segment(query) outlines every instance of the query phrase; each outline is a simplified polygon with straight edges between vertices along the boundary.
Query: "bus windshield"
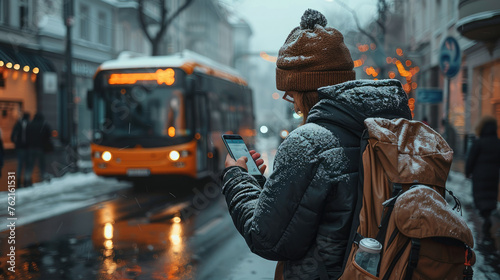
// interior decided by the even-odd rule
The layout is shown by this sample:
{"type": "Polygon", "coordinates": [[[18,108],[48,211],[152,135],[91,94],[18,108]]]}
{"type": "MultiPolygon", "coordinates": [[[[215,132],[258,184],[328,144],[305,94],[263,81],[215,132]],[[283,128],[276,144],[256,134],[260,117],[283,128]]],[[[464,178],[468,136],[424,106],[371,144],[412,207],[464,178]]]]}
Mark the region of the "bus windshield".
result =
{"type": "MultiPolygon", "coordinates": [[[[150,87],[142,85],[129,85],[131,86],[111,87],[104,88],[99,94],[97,98],[96,110],[97,118],[97,125],[102,133],[103,138],[114,142],[125,139],[131,139],[146,138],[145,142],[151,142],[152,139],[174,140],[190,135],[190,127],[187,120],[185,112],[185,98],[182,90],[178,88],[166,87],[150,87]]],[[[145,146],[161,146],[161,143],[170,144],[178,141],[156,141],[157,144],[150,144],[145,146]]],[[[126,145],[134,145],[130,141],[126,145]]],[[[143,143],[137,142],[139,144],[144,146],[143,143]]]]}

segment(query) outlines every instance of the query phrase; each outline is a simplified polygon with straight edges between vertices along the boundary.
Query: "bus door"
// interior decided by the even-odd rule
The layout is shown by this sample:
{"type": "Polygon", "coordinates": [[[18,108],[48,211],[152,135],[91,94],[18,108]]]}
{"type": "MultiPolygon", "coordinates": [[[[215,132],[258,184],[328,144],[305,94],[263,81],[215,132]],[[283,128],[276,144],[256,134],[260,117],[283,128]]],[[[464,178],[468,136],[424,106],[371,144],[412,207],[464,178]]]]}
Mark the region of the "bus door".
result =
{"type": "Polygon", "coordinates": [[[207,159],[209,140],[209,123],[208,100],[206,94],[204,92],[195,94],[195,137],[197,140],[197,164],[198,172],[206,171],[208,166],[207,159]]]}

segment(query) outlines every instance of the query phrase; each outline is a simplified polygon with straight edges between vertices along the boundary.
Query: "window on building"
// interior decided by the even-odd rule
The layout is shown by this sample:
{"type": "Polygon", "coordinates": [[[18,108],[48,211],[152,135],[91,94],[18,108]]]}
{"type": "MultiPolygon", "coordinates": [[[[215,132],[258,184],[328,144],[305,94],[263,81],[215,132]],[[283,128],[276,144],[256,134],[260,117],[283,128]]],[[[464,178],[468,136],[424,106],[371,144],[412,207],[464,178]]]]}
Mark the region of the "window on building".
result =
{"type": "Polygon", "coordinates": [[[104,45],[108,45],[108,31],[106,22],[107,20],[106,14],[103,12],[99,12],[98,17],[98,23],[99,27],[98,32],[98,41],[99,43],[104,45]]]}
{"type": "Polygon", "coordinates": [[[129,24],[125,22],[124,22],[122,26],[123,34],[123,50],[131,50],[131,37],[132,33],[131,32],[131,28],[129,24]]]}
{"type": "Polygon", "coordinates": [[[80,5],[80,16],[79,14],[80,20],[79,22],[80,26],[80,38],[86,40],[90,40],[90,22],[89,7],[86,5],[80,5]]]}
{"type": "Polygon", "coordinates": [[[3,24],[5,21],[5,2],[7,1],[3,0],[0,0],[0,24],[3,24]]]}
{"type": "Polygon", "coordinates": [[[29,0],[22,0],[18,2],[19,4],[19,25],[20,29],[24,29],[29,27],[30,21],[30,9],[29,0]]]}
{"type": "Polygon", "coordinates": [[[436,0],[436,7],[434,11],[434,26],[440,26],[441,19],[442,17],[442,13],[441,0],[436,0]]]}
{"type": "Polygon", "coordinates": [[[448,19],[449,21],[453,19],[455,15],[455,9],[458,9],[455,4],[455,1],[453,0],[448,0],[448,9],[447,13],[448,15],[448,19]]]}

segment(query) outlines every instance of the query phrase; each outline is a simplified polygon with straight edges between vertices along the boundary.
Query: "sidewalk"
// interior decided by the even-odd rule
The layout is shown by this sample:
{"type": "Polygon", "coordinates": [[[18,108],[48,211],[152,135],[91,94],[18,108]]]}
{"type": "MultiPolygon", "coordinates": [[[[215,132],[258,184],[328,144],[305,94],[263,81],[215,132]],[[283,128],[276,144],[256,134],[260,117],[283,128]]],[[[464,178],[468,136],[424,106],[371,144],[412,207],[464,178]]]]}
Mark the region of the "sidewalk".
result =
{"type": "MultiPolygon", "coordinates": [[[[86,148],[79,148],[77,152],[73,152],[68,146],[56,145],[54,151],[45,155],[45,169],[50,178],[60,177],[69,172],[74,172],[79,171],[86,172],[90,171],[88,167],[83,167],[87,164],[80,164],[82,161],[86,163],[90,161],[90,150],[86,148]],[[75,168],[73,162],[77,162],[77,166],[75,168]]],[[[6,179],[7,181],[8,172],[17,172],[17,155],[15,150],[6,150],[4,157],[4,165],[1,171],[0,192],[8,190],[6,179]]],[[[34,183],[42,181],[40,177],[40,172],[37,164],[36,163],[33,173],[32,183],[34,183]]],[[[24,181],[20,175],[22,174],[16,174],[16,184],[17,186],[24,181]]]]}

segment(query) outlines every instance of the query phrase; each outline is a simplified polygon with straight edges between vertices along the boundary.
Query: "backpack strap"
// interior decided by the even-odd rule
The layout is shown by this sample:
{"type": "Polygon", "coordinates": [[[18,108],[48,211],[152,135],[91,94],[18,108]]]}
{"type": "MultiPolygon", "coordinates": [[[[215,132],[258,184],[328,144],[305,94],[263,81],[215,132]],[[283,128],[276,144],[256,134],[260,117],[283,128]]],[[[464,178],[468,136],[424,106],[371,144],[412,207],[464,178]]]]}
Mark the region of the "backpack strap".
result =
{"type": "Polygon", "coordinates": [[[411,246],[409,258],[409,262],[407,268],[405,279],[406,280],[411,280],[412,278],[414,269],[416,268],[418,263],[420,250],[420,239],[416,238],[412,238],[411,241],[411,246]]]}
{"type": "Polygon", "coordinates": [[[397,262],[402,255],[406,249],[410,241],[410,239],[409,238],[398,252],[391,263],[383,278],[381,279],[384,280],[388,280],[397,262]]]}
{"type": "Polygon", "coordinates": [[[342,271],[344,271],[348,261],[349,256],[351,252],[352,245],[354,242],[358,243],[363,237],[357,232],[360,222],[359,217],[363,203],[363,196],[364,170],[362,157],[368,143],[369,136],[367,128],[363,132],[360,142],[360,156],[358,176],[358,183],[356,204],[354,209],[352,225],[351,226],[350,234],[346,250],[342,267],[342,271]]]}

